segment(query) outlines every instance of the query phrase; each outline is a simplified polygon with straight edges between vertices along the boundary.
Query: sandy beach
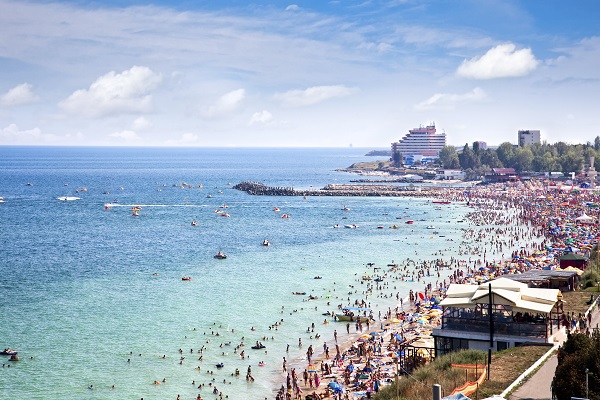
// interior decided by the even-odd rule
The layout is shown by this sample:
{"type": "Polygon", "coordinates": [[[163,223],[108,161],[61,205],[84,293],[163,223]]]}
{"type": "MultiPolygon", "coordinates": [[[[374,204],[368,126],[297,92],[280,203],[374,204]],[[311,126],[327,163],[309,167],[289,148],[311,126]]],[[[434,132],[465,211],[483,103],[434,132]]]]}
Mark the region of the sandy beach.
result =
{"type": "MultiPolygon", "coordinates": [[[[544,212],[538,213],[540,206],[532,207],[532,200],[541,198],[539,185],[512,184],[488,186],[471,191],[466,195],[463,190],[450,189],[437,191],[437,197],[449,201],[465,201],[473,210],[464,217],[468,224],[463,229],[463,241],[450,244],[458,247],[460,258],[439,259],[434,262],[417,259],[389,265],[384,279],[405,279],[417,282],[422,276],[436,274],[440,278],[434,285],[428,284],[419,292],[411,292],[409,298],[402,299],[403,308],[398,301],[398,310],[374,310],[375,317],[371,326],[359,329],[353,325],[349,333],[344,324],[338,322],[341,328],[338,332],[337,350],[333,338],[323,338],[329,348],[329,358],[322,349],[316,349],[309,362],[308,356],[304,364],[289,365],[282,372],[284,379],[276,398],[324,398],[334,396],[338,398],[370,398],[370,394],[383,385],[391,383],[396,375],[396,352],[401,342],[405,343],[416,338],[432,345],[430,334],[432,328],[440,323],[439,318],[441,311],[436,305],[443,296],[445,288],[452,283],[468,283],[477,284],[508,273],[521,273],[530,269],[556,267],[552,251],[562,247],[545,229],[548,221],[543,217],[549,213],[557,212],[556,207],[565,207],[563,196],[556,195],[552,202],[544,203],[544,212]],[[447,279],[442,279],[439,272],[447,267],[450,273],[447,279]],[[305,380],[305,369],[310,379],[305,380]]],[[[382,283],[367,291],[366,299],[375,292],[384,297],[389,287],[382,283]]],[[[573,220],[585,210],[579,208],[571,209],[574,204],[569,203],[568,212],[573,220]]],[[[400,368],[400,375],[407,373],[400,368]]]]}

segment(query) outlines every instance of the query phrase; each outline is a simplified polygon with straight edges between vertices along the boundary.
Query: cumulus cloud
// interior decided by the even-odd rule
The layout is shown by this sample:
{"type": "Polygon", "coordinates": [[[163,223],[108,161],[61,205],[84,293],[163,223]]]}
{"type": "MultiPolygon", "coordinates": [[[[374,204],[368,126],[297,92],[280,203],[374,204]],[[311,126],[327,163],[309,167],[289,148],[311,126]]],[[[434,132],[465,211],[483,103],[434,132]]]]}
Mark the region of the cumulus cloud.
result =
{"type": "Polygon", "coordinates": [[[0,105],[2,106],[9,107],[27,104],[34,102],[38,100],[38,96],[33,92],[33,86],[28,83],[23,83],[16,86],[0,96],[0,105]]]}
{"type": "Polygon", "coordinates": [[[100,77],[87,89],[77,90],[66,99],[59,103],[59,106],[68,112],[75,114],[80,114],[93,117],[98,117],[113,114],[142,113],[150,111],[152,103],[152,97],[151,93],[160,83],[162,79],[160,75],[153,72],[150,68],[142,66],[134,66],[130,69],[119,73],[112,71],[100,77]]]}
{"type": "Polygon", "coordinates": [[[4,142],[12,144],[38,144],[41,142],[53,142],[56,140],[56,136],[51,134],[43,134],[39,128],[35,128],[27,130],[20,130],[16,124],[9,124],[7,127],[0,129],[0,142],[4,142]]]}
{"type": "Polygon", "coordinates": [[[482,80],[487,79],[510,77],[517,77],[526,75],[535,69],[539,63],[529,48],[517,50],[515,45],[511,43],[495,46],[482,56],[473,58],[469,60],[464,60],[457,70],[457,75],[468,78],[478,79],[482,80]]]}
{"type": "Polygon", "coordinates": [[[480,102],[486,99],[487,97],[486,93],[481,88],[477,87],[471,91],[463,94],[441,93],[436,93],[428,99],[416,105],[415,110],[445,109],[453,109],[457,104],[466,103],[471,103],[480,102]]]}
{"type": "Polygon", "coordinates": [[[135,131],[129,130],[125,130],[121,131],[115,132],[109,135],[110,137],[115,138],[122,139],[126,141],[131,141],[140,140],[141,138],[135,131]]]}
{"type": "Polygon", "coordinates": [[[283,105],[290,107],[299,107],[308,106],[320,103],[336,97],[345,97],[350,95],[356,90],[342,85],[335,85],[331,86],[317,86],[308,88],[304,90],[293,90],[282,93],[276,94],[275,97],[277,100],[281,101],[283,105]]]}
{"type": "Polygon", "coordinates": [[[139,117],[133,121],[132,128],[134,131],[138,131],[147,129],[151,127],[152,125],[150,121],[149,121],[144,117],[139,117]]]}
{"type": "Polygon", "coordinates": [[[198,143],[197,142],[199,138],[200,137],[196,134],[192,133],[183,133],[179,139],[168,140],[164,143],[167,145],[172,146],[186,145],[198,143]]]}
{"type": "Polygon", "coordinates": [[[238,89],[227,93],[220,97],[215,104],[209,107],[204,114],[207,117],[211,118],[223,116],[230,113],[238,108],[242,103],[245,97],[245,89],[238,89]]]}
{"type": "Polygon", "coordinates": [[[273,116],[269,111],[265,110],[262,110],[264,111],[257,112],[253,114],[248,124],[250,125],[259,124],[267,124],[273,121],[273,116]]]}

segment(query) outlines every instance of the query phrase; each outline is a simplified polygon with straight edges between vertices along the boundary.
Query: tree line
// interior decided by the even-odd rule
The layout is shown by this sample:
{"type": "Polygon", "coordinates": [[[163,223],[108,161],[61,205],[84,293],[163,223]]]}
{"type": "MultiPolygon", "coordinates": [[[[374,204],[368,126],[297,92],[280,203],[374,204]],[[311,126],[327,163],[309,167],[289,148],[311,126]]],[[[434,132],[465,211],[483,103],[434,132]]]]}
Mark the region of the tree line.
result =
{"type": "Polygon", "coordinates": [[[584,166],[589,166],[591,157],[595,157],[594,168],[600,171],[600,136],[596,136],[594,143],[588,142],[584,144],[568,144],[564,142],[558,142],[554,144],[549,144],[545,142],[522,146],[516,146],[509,142],[505,142],[495,149],[481,149],[478,141],[471,145],[465,144],[461,152],[453,146],[445,146],[440,150],[438,162],[442,168],[453,169],[464,169],[467,179],[475,179],[490,172],[492,168],[513,168],[518,172],[528,171],[533,172],[561,172],[569,175],[572,171],[577,174],[581,172],[584,166]]]}

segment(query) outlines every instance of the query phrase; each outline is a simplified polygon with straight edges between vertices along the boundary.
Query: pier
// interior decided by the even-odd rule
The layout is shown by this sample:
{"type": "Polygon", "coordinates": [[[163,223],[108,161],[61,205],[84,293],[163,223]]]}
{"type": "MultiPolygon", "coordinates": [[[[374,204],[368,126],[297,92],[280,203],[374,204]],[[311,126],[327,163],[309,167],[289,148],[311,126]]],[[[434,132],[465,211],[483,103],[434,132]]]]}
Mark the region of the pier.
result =
{"type": "Polygon", "coordinates": [[[302,190],[298,190],[291,187],[271,187],[259,182],[244,181],[233,186],[234,189],[243,191],[252,195],[275,196],[350,196],[366,197],[369,196],[394,197],[428,197],[432,196],[436,189],[431,187],[413,186],[403,186],[388,184],[375,184],[371,185],[363,184],[329,184],[320,189],[302,190]]]}

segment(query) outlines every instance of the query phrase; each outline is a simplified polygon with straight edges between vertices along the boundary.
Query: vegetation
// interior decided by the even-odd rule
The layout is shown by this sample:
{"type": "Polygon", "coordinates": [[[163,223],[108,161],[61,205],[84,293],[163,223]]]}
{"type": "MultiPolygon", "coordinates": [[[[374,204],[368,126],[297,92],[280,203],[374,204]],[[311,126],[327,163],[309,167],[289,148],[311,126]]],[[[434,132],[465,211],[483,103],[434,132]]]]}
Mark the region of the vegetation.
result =
{"type": "MultiPolygon", "coordinates": [[[[467,373],[469,380],[474,381],[477,377],[474,370],[467,371],[463,369],[450,367],[452,363],[463,364],[485,364],[487,353],[473,350],[463,350],[436,358],[433,362],[416,370],[411,377],[404,377],[400,380],[397,388],[395,384],[383,388],[375,398],[377,400],[419,400],[431,398],[433,384],[440,384],[442,388],[442,393],[445,397],[450,394],[454,388],[465,383],[467,373]]],[[[549,348],[545,346],[525,346],[493,353],[492,358],[491,379],[484,382],[478,393],[479,398],[500,393],[507,387],[523,372],[542,356],[549,348]]]]}
{"type": "Polygon", "coordinates": [[[574,397],[586,398],[586,374],[587,372],[589,396],[590,399],[596,399],[600,398],[600,336],[598,332],[594,332],[591,338],[584,334],[571,335],[558,352],[558,364],[552,385],[557,400],[569,400],[574,397]]]}
{"type": "Polygon", "coordinates": [[[474,142],[471,148],[467,142],[460,153],[452,146],[446,146],[440,151],[439,161],[443,168],[449,168],[453,169],[462,168],[467,175],[467,179],[472,179],[484,175],[493,168],[513,168],[517,171],[550,172],[560,171],[566,174],[573,172],[579,173],[585,164],[589,164],[591,157],[595,157],[595,168],[600,171],[600,136],[598,136],[593,143],[571,145],[561,142],[550,144],[545,142],[532,145],[516,146],[508,142],[504,142],[496,149],[480,149],[478,142],[474,142]]]}

